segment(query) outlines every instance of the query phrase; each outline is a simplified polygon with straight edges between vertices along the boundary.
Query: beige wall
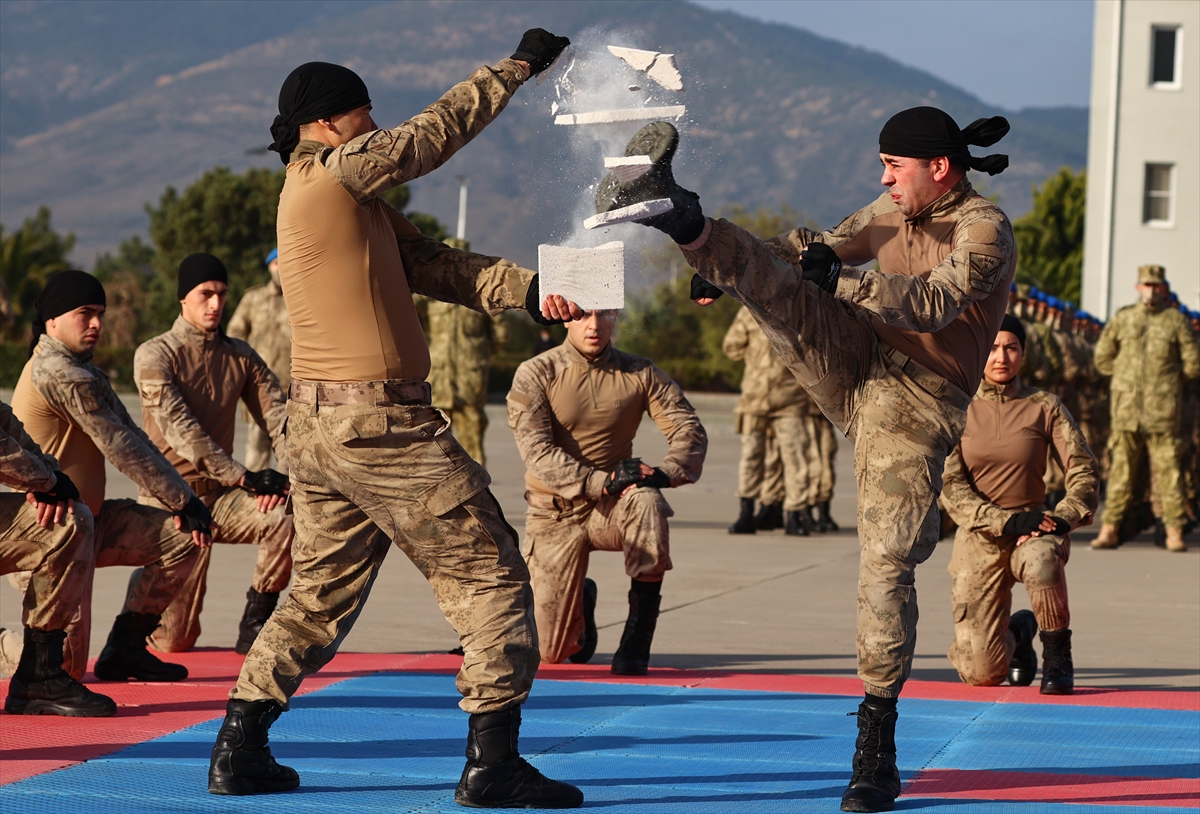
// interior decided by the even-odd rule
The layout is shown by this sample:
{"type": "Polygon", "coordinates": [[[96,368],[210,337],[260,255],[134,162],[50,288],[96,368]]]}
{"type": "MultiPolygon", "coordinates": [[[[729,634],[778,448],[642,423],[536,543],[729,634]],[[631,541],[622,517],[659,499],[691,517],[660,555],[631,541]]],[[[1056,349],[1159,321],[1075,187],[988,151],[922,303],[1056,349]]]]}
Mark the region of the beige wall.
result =
{"type": "Polygon", "coordinates": [[[1096,0],[1088,164],[1088,188],[1082,307],[1105,319],[1135,298],[1136,268],[1145,263],[1165,265],[1172,287],[1192,309],[1200,308],[1200,3],[1193,0],[1096,0]],[[1142,223],[1145,163],[1174,163],[1174,223],[1167,228],[1142,223]],[[1150,86],[1152,25],[1180,25],[1182,58],[1177,89],[1162,89],[1150,86]]]}

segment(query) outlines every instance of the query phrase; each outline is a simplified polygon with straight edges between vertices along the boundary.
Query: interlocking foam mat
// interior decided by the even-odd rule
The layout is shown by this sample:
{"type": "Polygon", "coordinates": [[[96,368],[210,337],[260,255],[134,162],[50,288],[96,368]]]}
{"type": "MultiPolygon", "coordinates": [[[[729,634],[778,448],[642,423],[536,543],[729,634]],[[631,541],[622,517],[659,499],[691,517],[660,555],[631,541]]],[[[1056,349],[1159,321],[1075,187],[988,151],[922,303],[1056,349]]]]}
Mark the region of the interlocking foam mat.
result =
{"type": "MultiPolygon", "coordinates": [[[[357,812],[462,812],[451,800],[463,763],[467,717],[458,709],[453,674],[461,660],[451,656],[344,654],[306,684],[271,731],[272,753],[301,774],[301,788],[290,793],[242,798],[214,797],[205,791],[208,756],[241,658],[223,650],[171,656],[188,664],[193,677],[181,685],[96,685],[122,705],[117,718],[97,720],[2,716],[0,724],[0,811],[16,812],[357,812]]],[[[521,752],[545,774],[580,785],[588,807],[613,812],[834,812],[848,777],[860,684],[852,679],[671,670],[654,671],[644,679],[618,680],[598,665],[544,667],[523,713],[521,752]]],[[[1147,812],[1200,808],[1200,697],[1197,693],[1085,690],[1070,698],[1045,699],[1034,688],[979,688],[911,681],[899,705],[899,765],[906,786],[896,809],[935,812],[1147,812]]]]}

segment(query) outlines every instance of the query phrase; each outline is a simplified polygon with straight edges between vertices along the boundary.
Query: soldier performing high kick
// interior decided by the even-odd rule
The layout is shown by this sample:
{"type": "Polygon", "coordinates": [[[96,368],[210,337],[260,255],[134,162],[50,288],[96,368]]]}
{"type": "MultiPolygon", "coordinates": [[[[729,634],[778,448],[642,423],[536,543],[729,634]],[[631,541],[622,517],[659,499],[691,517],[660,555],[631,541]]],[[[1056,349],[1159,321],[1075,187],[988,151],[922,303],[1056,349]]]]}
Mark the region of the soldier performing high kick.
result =
{"type": "MultiPolygon", "coordinates": [[[[327,664],[349,632],[393,541],[426,577],[444,614],[459,634],[465,657],[456,681],[469,722],[466,765],[454,795],[457,803],[480,807],[578,807],[584,800],[579,788],[546,778],[517,753],[520,714],[539,662],[530,578],[512,531],[490,491],[488,474],[454,439],[443,416],[430,405],[429,356],[410,294],[419,293],[493,314],[521,307],[540,319],[536,274],[503,259],[460,251],[430,239],[378,197],[381,192],[431,172],[448,160],[498,115],[527,77],[547,67],[569,42],[539,29],[527,32],[513,57],[479,70],[411,120],[390,131],[376,128],[366,86],[353,70],[326,63],[306,63],[290,73],[281,90],[272,146],[288,166],[277,219],[281,280],[292,324],[292,385],[287,410],[287,445],[296,528],[293,589],[262,630],[246,658],[212,752],[208,791],[219,794],[250,794],[295,789],[299,774],[276,763],[267,747],[268,731],[304,678],[327,664]]],[[[547,321],[579,316],[579,308],[553,295],[540,304],[547,321]]]]}
{"type": "Polygon", "coordinates": [[[649,124],[630,141],[625,154],[648,154],[654,164],[649,172],[629,183],[612,174],[601,183],[596,206],[601,212],[651,199],[672,198],[674,210],[640,222],[663,231],[679,244],[688,263],[700,271],[693,279],[692,299],[707,305],[724,291],[748,307],[775,348],[828,418],[855,443],[860,553],[858,632],[859,674],[865,685],[852,777],[842,799],[843,811],[890,811],[901,789],[895,751],[896,700],[911,670],[917,622],[915,567],[929,557],[939,537],[940,518],[936,507],[944,461],[962,433],[969,404],[1004,313],[1016,259],[1011,224],[1002,211],[974,191],[966,176],[968,168],[997,173],[1007,167],[1007,156],[971,157],[968,145],[990,146],[1010,129],[1002,117],[980,120],[963,130],[943,111],[924,106],[896,113],[882,128],[879,149],[887,192],[828,232],[816,233],[803,228],[763,242],[728,221],[705,218],[697,195],[676,185],[669,166],[679,138],[671,124],[649,124]],[[852,268],[876,259],[880,271],[852,268]]]}

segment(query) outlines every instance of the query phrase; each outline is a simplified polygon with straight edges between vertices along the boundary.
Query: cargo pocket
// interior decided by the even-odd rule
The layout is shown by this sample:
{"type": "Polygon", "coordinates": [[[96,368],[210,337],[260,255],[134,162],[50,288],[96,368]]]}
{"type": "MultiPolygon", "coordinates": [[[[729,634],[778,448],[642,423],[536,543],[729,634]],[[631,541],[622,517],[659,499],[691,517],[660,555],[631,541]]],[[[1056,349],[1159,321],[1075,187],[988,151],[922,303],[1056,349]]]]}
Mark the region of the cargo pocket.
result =
{"type": "Polygon", "coordinates": [[[897,504],[888,524],[884,528],[884,545],[887,552],[901,561],[915,565],[923,562],[931,556],[940,536],[940,516],[936,506],[936,493],[930,474],[927,460],[923,458],[912,476],[908,490],[897,504]]]}
{"type": "Polygon", "coordinates": [[[483,491],[490,485],[490,476],[482,467],[472,461],[454,470],[442,480],[417,495],[418,502],[434,517],[442,517],[483,491]]]}

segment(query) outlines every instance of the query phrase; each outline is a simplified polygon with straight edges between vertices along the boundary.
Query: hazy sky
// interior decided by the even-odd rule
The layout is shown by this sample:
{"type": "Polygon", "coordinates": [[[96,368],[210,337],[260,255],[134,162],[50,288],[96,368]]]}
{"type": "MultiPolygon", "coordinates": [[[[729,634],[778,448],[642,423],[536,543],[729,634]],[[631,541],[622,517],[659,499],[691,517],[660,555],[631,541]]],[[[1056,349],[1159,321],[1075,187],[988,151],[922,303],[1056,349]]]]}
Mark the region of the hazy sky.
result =
{"type": "Polygon", "coordinates": [[[978,96],[982,100],[1011,110],[1066,105],[1085,107],[1089,105],[1093,0],[692,0],[702,6],[802,28],[819,35],[880,52],[910,66],[919,68],[978,96]]]}

